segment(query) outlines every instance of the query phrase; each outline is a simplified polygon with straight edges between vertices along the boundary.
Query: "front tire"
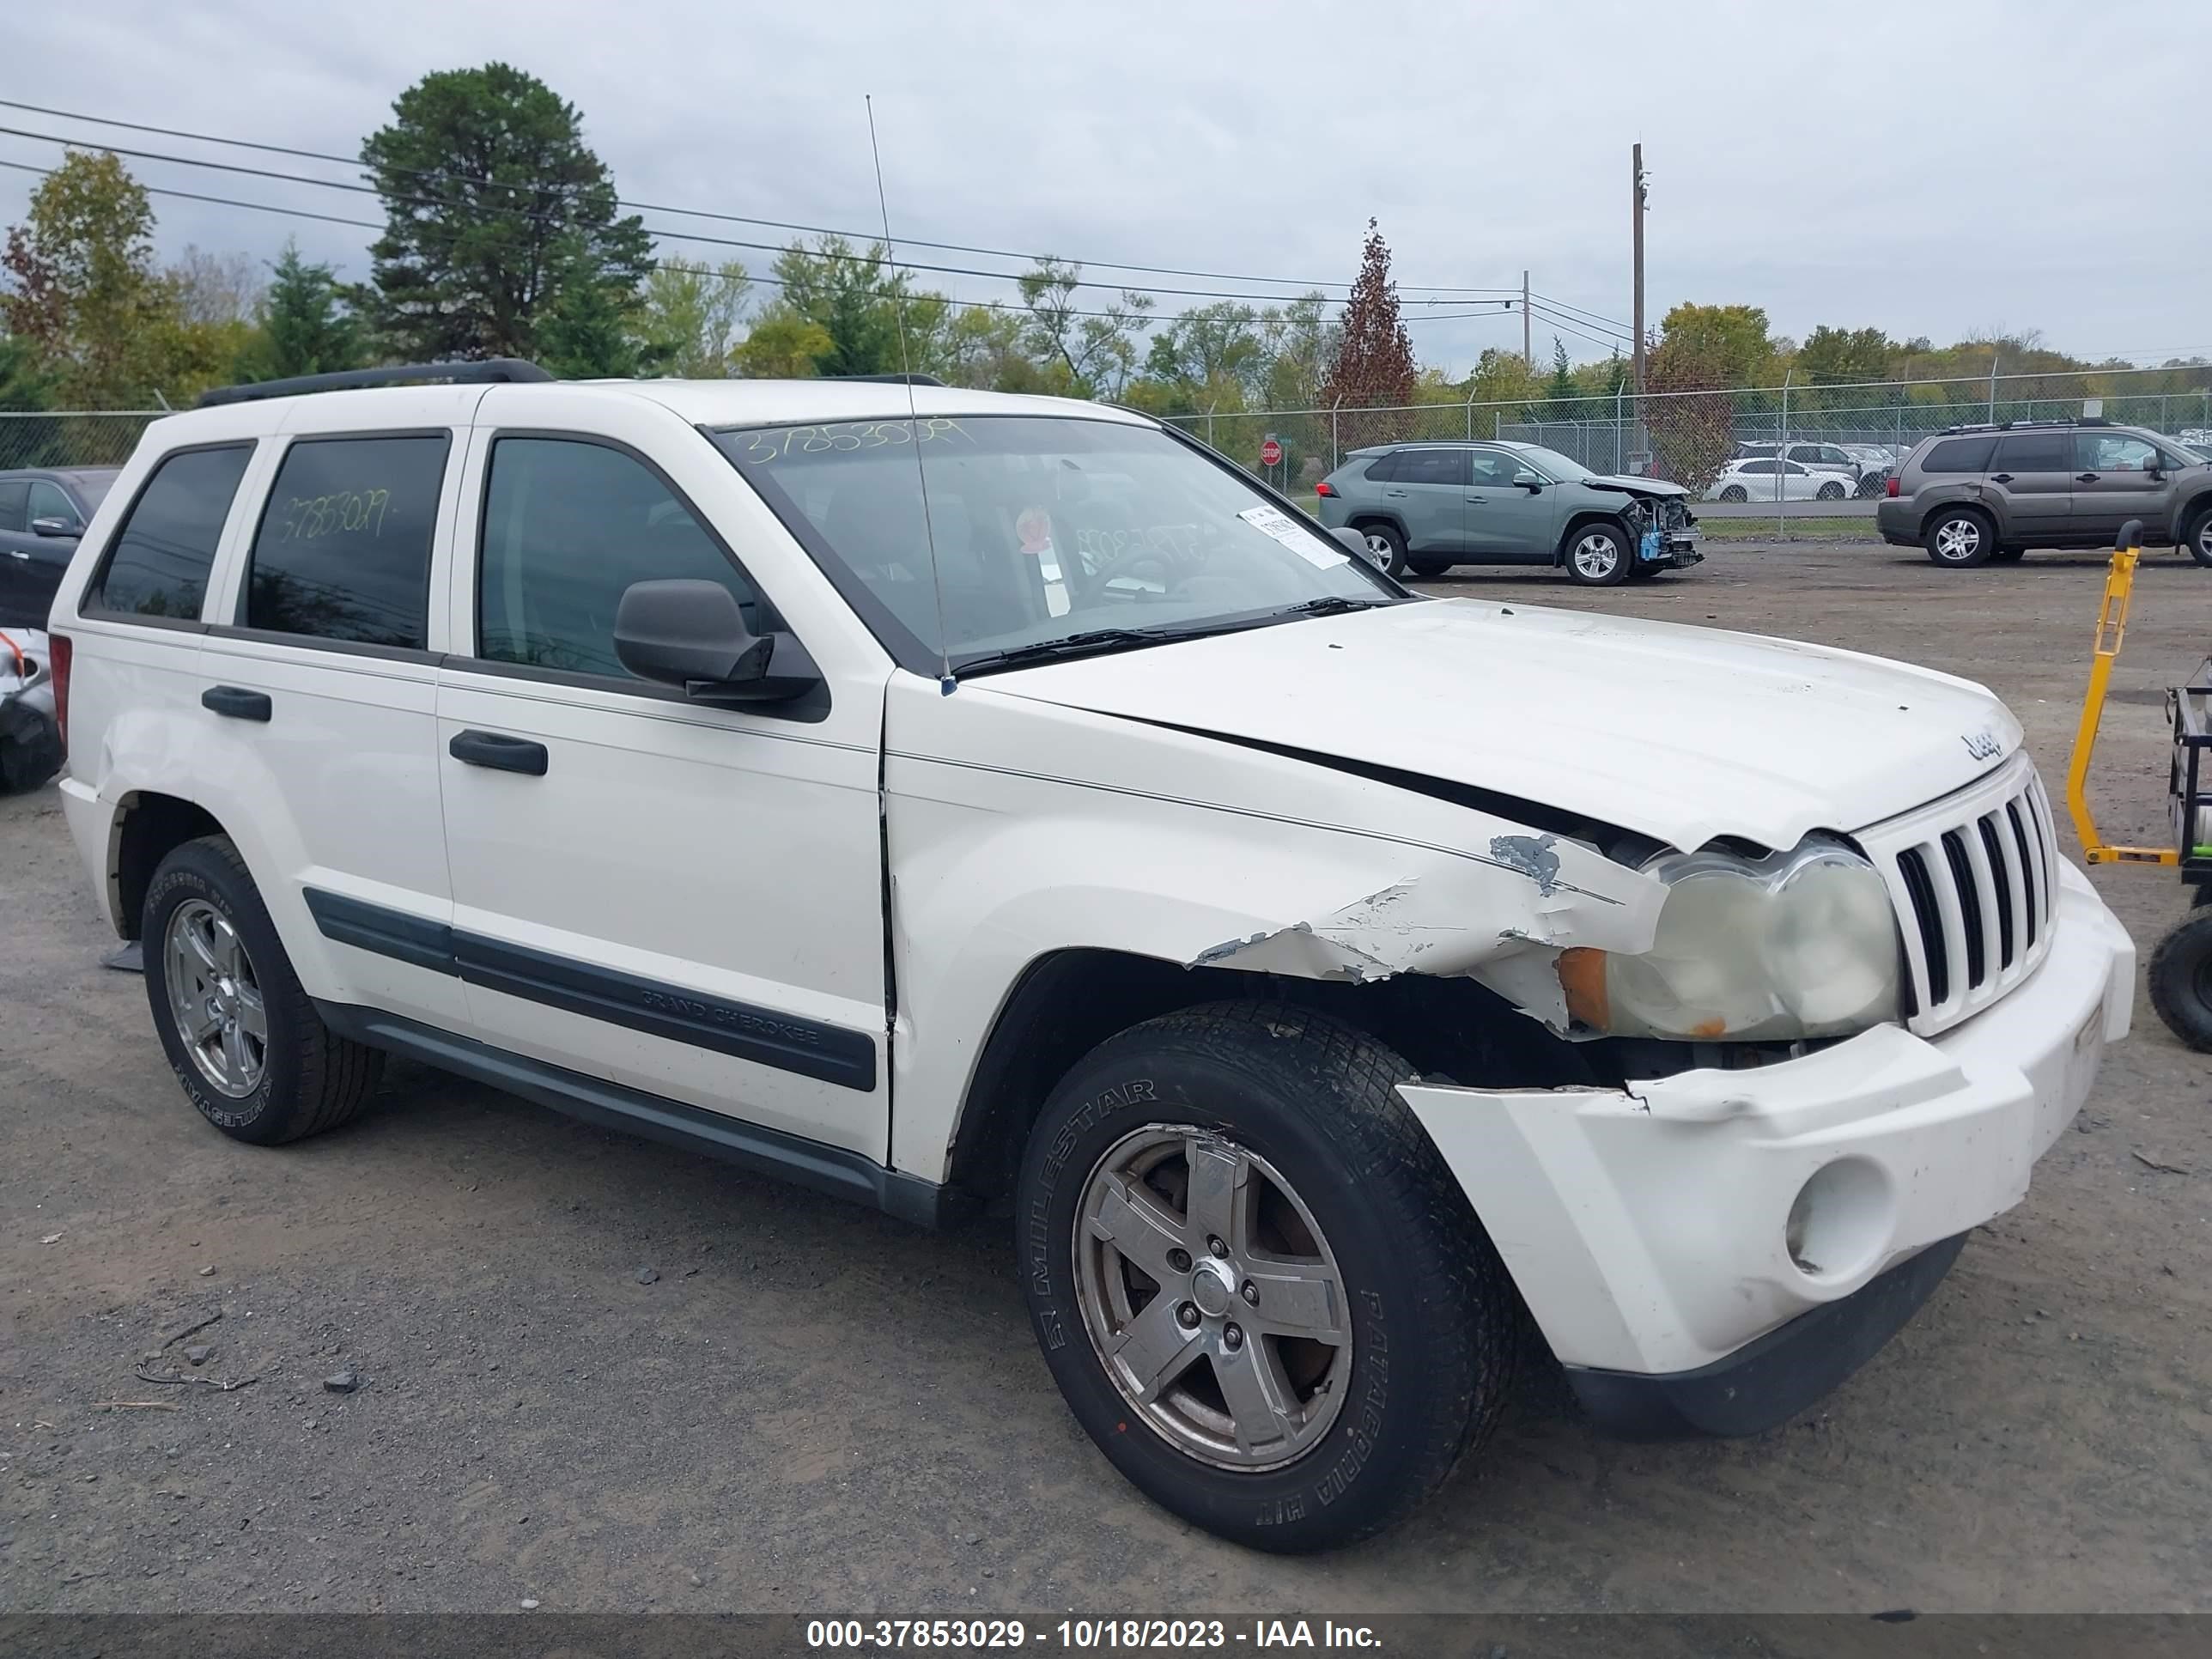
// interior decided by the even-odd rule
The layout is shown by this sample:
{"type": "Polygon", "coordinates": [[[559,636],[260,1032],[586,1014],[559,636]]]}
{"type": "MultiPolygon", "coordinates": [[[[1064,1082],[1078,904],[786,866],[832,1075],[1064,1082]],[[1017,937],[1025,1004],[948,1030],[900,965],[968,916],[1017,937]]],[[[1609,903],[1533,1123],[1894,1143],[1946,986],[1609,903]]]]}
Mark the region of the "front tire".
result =
{"type": "Polygon", "coordinates": [[[1628,540],[1620,530],[1605,524],[1589,524],[1571,532],[1566,551],[1565,566],[1571,579],[1584,586],[1615,586],[1627,580],[1632,562],[1628,540]]]}
{"type": "Polygon", "coordinates": [[[2018,562],[2023,559],[2027,550],[2021,547],[2000,547],[1990,555],[1990,562],[2018,562]]]}
{"type": "Polygon", "coordinates": [[[1820,485],[1816,493],[1817,500],[1832,501],[1843,500],[1845,495],[1844,487],[1839,483],[1827,483],[1820,485]]]}
{"type": "Polygon", "coordinates": [[[1923,532],[1923,544],[1931,561],[1947,568],[1974,568],[1988,562],[1996,550],[1994,526],[1984,514],[1972,508],[1942,508],[1929,520],[1923,532]]]}
{"type": "Polygon", "coordinates": [[[1337,1021],[1287,1006],[1253,1002],[1199,1006],[1146,1023],[1103,1042],[1060,1082],[1033,1127],[1019,1179],[1017,1249],[1036,1334],[1072,1412],[1111,1462],[1152,1499],[1200,1528],[1257,1548],[1293,1553],[1340,1546],[1383,1529],[1412,1511],[1492,1427],[1510,1385],[1517,1350],[1517,1304],[1502,1263],[1476,1223],[1455,1181],[1395,1091],[1413,1070],[1399,1055],[1337,1021]]]}
{"type": "Polygon", "coordinates": [[[2191,1049],[2202,1053],[2212,1052],[2212,913],[2201,909],[2166,934],[2154,948],[2147,971],[2147,988],[2154,1009],[2174,1036],[2191,1049]]]}
{"type": "Polygon", "coordinates": [[[2212,501],[2193,511],[2184,528],[2180,540],[2193,559],[2201,566],[2212,568],[2212,501]]]}
{"type": "Polygon", "coordinates": [[[163,860],[149,886],[141,922],[144,980],[153,1020],[169,1061],[196,1109],[226,1135],[258,1146],[284,1143],[335,1127],[358,1113],[381,1073],[382,1053],[333,1035],[324,1024],[295,973],[244,862],[227,836],[210,836],[181,844],[163,860]]]}
{"type": "Polygon", "coordinates": [[[1359,526],[1370,552],[1378,565],[1395,579],[1402,578],[1407,569],[1404,538],[1395,527],[1386,523],[1370,523],[1359,526]]]}

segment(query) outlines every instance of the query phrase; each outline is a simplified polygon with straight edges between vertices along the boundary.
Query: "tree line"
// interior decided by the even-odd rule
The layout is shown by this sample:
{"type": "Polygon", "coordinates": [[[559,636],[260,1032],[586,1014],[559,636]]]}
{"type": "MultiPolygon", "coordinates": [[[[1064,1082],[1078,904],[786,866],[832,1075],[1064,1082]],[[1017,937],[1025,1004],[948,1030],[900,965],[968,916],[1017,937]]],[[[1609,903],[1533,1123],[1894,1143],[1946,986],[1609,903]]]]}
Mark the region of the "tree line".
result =
{"type": "MultiPolygon", "coordinates": [[[[1357,280],[1342,302],[1316,293],[1263,307],[1226,299],[1161,318],[1141,290],[1101,293],[1073,262],[1036,258],[1005,301],[961,301],[920,285],[879,244],[823,234],[791,243],[759,276],[734,259],[709,264],[656,255],[651,232],[619,203],[612,173],[585,142],[582,113],[537,77],[495,63],[428,75],[402,93],[359,152],[386,218],[358,282],[288,246],[271,264],[191,247],[167,266],[155,258],[149,195],[113,154],[74,150],[40,185],[0,253],[0,410],[180,406],[209,386],[395,362],[524,356],[563,376],[802,376],[921,371],[963,386],[1109,399],[1161,415],[1468,402],[1521,406],[1527,420],[1576,418],[1626,385],[1623,357],[1575,363],[1556,336],[1547,366],[1492,349],[1464,375],[1416,362],[1382,235],[1370,221],[1357,280]]],[[[1984,374],[1993,354],[2006,371],[2093,368],[2028,338],[1967,340],[1944,349],[1863,328],[1817,328],[1801,343],[1775,337],[1757,307],[1682,305],[1666,314],[1651,347],[1653,391],[1984,374]]],[[[1393,416],[1354,416],[1337,435],[1346,447],[1400,435],[1393,416]]]]}

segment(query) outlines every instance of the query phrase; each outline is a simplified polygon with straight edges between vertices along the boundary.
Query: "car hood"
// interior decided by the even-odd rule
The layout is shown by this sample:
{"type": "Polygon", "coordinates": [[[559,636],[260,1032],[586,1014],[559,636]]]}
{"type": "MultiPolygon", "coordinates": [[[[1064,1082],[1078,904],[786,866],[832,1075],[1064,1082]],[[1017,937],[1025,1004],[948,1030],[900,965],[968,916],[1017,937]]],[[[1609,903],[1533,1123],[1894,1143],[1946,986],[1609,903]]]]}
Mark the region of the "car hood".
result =
{"type": "Polygon", "coordinates": [[[1630,475],[1595,475],[1575,481],[1585,488],[1622,491],[1654,496],[1685,497],[1691,492],[1679,483],[1651,477],[1630,475]]]}
{"type": "Polygon", "coordinates": [[[1686,850],[1726,836],[1787,849],[1814,829],[1853,831],[1958,789],[2002,763],[2021,742],[2019,725],[1986,688],[1927,670],[1815,645],[1669,623],[1464,599],[1407,604],[994,675],[975,683],[1000,693],[1458,782],[1638,830],[1686,850]]]}

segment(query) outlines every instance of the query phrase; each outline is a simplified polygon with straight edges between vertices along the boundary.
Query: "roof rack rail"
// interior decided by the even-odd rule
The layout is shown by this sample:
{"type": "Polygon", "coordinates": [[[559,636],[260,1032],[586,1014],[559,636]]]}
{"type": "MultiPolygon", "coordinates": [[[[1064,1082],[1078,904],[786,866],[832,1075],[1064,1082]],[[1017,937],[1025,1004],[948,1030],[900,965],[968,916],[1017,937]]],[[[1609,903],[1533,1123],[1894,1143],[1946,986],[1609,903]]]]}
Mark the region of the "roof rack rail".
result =
{"type": "Polygon", "coordinates": [[[823,380],[848,382],[898,384],[926,387],[945,387],[947,384],[937,376],[922,373],[887,373],[823,376],[823,380]]]}
{"type": "Polygon", "coordinates": [[[1960,423],[1942,428],[1943,434],[2042,429],[2106,427],[2112,422],[2102,416],[2062,416],[2034,419],[2022,419],[1996,422],[1960,423]]]}
{"type": "Polygon", "coordinates": [[[492,359],[391,366],[313,374],[215,388],[202,394],[196,406],[202,408],[338,390],[357,389],[416,381],[438,380],[458,384],[545,382],[556,378],[538,364],[517,358],[492,359]]]}

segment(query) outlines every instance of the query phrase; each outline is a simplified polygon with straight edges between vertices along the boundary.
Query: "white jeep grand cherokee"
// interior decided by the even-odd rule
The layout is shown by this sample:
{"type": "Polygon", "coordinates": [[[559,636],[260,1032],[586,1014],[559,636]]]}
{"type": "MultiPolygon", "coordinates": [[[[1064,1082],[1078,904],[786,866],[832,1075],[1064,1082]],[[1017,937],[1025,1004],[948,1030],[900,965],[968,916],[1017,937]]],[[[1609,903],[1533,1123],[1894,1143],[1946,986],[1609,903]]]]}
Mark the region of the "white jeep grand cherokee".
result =
{"type": "Polygon", "coordinates": [[[882,383],[554,383],[526,363],[386,372],[453,385],[252,387],[155,423],[85,535],[51,619],[68,733],[67,818],[114,927],[141,940],[159,1037],[194,1105],[241,1141],[287,1142],[353,1115],[389,1051],[930,1223],[1000,1198],[1015,1215],[1022,1288],[1048,1367],[1103,1454],[1158,1502],[1223,1535],[1282,1550],[1341,1544],[1406,1515],[1494,1424],[1522,1344],[1522,1304],[1597,1419],[1631,1434],[1759,1431],[1801,1410],[1863,1362],[1929,1295],[1972,1228],[2013,1206],[2130,1018],[2131,944],[2066,860],[2015,721],[1977,685],[1832,649],[1656,623],[1410,595],[1249,477],[1148,419],[1099,405],[882,383]]]}

